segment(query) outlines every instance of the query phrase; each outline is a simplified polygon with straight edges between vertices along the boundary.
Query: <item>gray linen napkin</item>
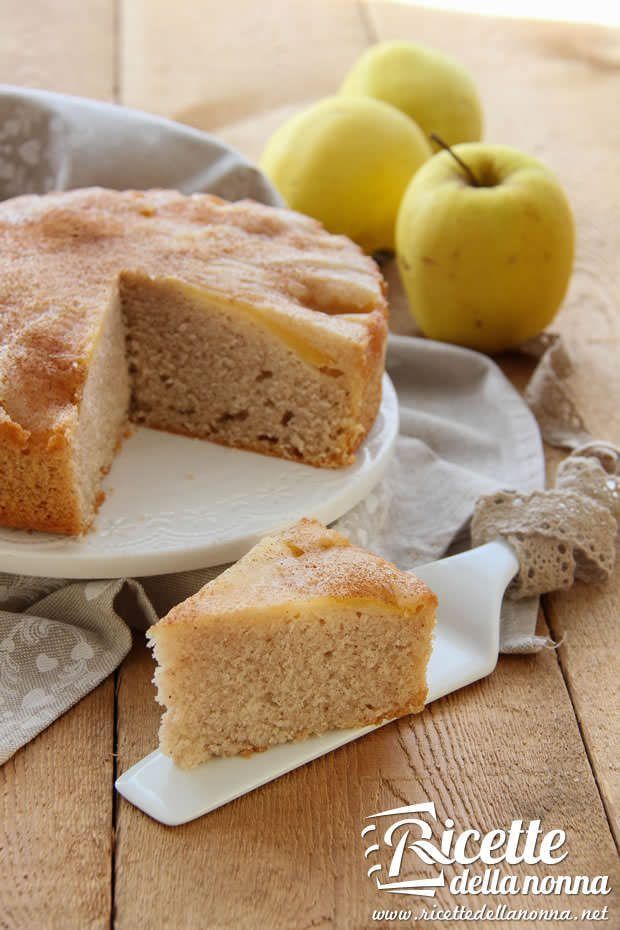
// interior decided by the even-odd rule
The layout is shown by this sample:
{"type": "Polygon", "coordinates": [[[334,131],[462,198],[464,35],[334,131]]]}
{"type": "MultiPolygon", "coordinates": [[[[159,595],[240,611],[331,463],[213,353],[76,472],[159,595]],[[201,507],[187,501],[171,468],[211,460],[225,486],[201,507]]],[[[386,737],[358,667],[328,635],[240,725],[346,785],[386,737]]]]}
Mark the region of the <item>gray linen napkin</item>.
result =
{"type": "MultiPolygon", "coordinates": [[[[398,392],[402,426],[394,461],[381,485],[337,523],[356,541],[378,552],[406,569],[440,556],[452,545],[467,545],[466,528],[478,496],[503,488],[529,491],[544,485],[543,453],[538,428],[530,411],[494,363],[476,352],[406,336],[391,336],[387,367],[398,392]]],[[[280,199],[258,171],[227,146],[203,133],[147,114],[57,94],[0,86],[0,200],[17,194],[100,184],[115,188],[173,187],[185,192],[208,190],[230,199],[249,197],[277,205],[280,199]]],[[[200,588],[227,566],[143,579],[80,582],[2,575],[0,566],[0,764],[114,670],[131,646],[127,623],[142,630],[173,605],[200,588]]],[[[538,599],[510,604],[502,620],[501,650],[528,652],[540,648],[544,641],[534,633],[538,599]]]]}
{"type": "Polygon", "coordinates": [[[28,193],[42,193],[96,185],[116,189],[174,188],[184,193],[207,191],[231,200],[249,197],[269,203],[281,204],[279,196],[258,169],[224,143],[200,131],[142,112],[76,97],[0,84],[0,200],[28,193]]]}

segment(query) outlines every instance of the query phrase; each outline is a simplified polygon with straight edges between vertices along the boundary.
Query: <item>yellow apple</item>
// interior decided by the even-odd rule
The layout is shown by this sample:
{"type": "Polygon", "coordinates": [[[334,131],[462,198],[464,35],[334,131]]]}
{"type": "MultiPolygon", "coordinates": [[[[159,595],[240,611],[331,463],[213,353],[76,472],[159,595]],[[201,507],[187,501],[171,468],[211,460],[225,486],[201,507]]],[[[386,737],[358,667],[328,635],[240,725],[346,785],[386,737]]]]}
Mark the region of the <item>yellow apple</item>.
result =
{"type": "Polygon", "coordinates": [[[470,143],[452,148],[462,165],[447,150],[436,155],[418,172],[405,193],[398,216],[396,233],[398,264],[413,316],[428,337],[490,352],[497,352],[516,346],[541,332],[554,316],[566,292],[572,268],[574,247],[574,225],[570,205],[555,175],[538,160],[506,146],[470,143]]]}
{"type": "Polygon", "coordinates": [[[480,140],[482,133],[482,111],[475,85],[466,70],[456,61],[440,52],[406,41],[386,41],[371,47],[359,58],[345,79],[340,92],[345,95],[364,95],[384,101],[396,107],[418,123],[427,136],[438,134],[449,144],[480,140]]]}
{"type": "Polygon", "coordinates": [[[320,220],[330,232],[346,234],[369,252],[394,248],[395,221],[402,196],[414,172],[432,155],[431,146],[417,125],[393,106],[368,98],[346,98],[338,96],[322,100],[294,117],[277,130],[267,143],[260,164],[289,207],[320,220]]]}

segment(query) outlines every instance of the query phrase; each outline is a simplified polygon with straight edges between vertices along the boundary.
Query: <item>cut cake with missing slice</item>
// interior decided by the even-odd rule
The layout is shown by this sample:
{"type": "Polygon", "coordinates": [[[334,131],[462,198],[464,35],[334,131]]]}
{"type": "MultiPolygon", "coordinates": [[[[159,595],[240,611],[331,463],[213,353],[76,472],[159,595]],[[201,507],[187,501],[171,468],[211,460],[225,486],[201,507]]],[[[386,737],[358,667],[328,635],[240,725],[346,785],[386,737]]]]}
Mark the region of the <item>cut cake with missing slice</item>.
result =
{"type": "Polygon", "coordinates": [[[183,195],[173,191],[121,192],[97,188],[19,197],[0,205],[0,526],[78,535],[90,527],[101,492],[101,476],[110,466],[127,419],[153,427],[320,467],[337,468],[351,464],[379,409],[387,324],[383,279],[373,261],[345,237],[329,235],[316,221],[292,212],[248,201],[228,203],[208,194],[183,195]]]}
{"type": "Polygon", "coordinates": [[[245,754],[334,729],[364,726],[422,710],[427,693],[426,676],[436,609],[436,596],[419,580],[377,556],[350,544],[345,537],[314,520],[303,520],[286,531],[263,539],[239,562],[168,613],[148,633],[158,665],[155,675],[159,702],[167,708],[160,729],[160,749],[181,767],[188,768],[213,757],[245,754]]]}

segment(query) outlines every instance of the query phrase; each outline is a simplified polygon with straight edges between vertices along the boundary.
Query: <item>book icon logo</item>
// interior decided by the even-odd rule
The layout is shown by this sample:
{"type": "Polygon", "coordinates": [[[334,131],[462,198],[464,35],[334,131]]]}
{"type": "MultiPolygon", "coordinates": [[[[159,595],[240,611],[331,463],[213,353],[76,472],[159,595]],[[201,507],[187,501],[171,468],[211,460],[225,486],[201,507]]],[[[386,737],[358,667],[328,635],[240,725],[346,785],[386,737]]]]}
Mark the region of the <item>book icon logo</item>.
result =
{"type": "Polygon", "coordinates": [[[366,874],[375,881],[377,889],[388,893],[433,897],[438,889],[446,884],[443,868],[436,877],[405,879],[401,878],[405,859],[413,855],[426,866],[431,865],[443,866],[452,862],[432,842],[433,828],[424,815],[434,821],[438,820],[434,802],[424,802],[375,813],[366,818],[370,823],[363,828],[361,836],[367,844],[364,855],[369,862],[382,852],[390,858],[387,867],[377,862],[370,865],[366,874]]]}

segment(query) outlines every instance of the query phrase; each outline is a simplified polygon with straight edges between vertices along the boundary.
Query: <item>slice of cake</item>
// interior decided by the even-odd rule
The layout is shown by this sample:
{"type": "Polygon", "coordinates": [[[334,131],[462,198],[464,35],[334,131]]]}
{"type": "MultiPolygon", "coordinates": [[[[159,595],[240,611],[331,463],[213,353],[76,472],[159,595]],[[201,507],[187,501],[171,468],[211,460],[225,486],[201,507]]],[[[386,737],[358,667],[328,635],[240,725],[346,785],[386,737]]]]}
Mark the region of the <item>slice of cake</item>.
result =
{"type": "Polygon", "coordinates": [[[370,428],[379,408],[387,325],[383,282],[375,263],[347,238],[329,235],[314,219],[249,201],[230,203],[206,194],[187,196],[171,191],[124,192],[88,189],[15,198],[0,204],[0,525],[72,534],[83,532],[92,520],[103,472],[109,467],[128,416],[147,425],[321,467],[347,466],[370,428]]]}
{"type": "Polygon", "coordinates": [[[167,708],[160,729],[160,748],[180,766],[189,768],[214,756],[246,754],[277,744],[338,728],[360,727],[422,710],[427,692],[426,677],[436,605],[435,595],[420,581],[377,556],[350,544],[346,538],[313,520],[303,520],[285,532],[263,539],[239,562],[168,613],[148,633],[158,665],[155,675],[159,702],[167,708]]]}

